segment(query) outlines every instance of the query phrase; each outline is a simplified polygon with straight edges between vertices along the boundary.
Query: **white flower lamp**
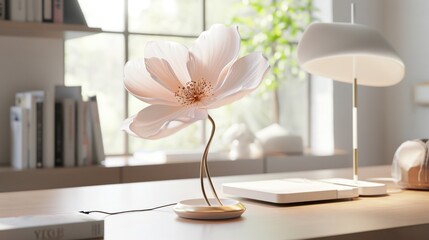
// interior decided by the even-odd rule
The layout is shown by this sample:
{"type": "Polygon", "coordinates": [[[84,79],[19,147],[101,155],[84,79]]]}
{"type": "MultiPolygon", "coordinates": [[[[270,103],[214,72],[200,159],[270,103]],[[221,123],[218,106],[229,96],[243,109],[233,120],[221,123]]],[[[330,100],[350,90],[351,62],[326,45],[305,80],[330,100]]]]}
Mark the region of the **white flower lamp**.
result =
{"type": "Polygon", "coordinates": [[[383,194],[381,187],[379,191],[369,191],[365,193],[366,189],[362,186],[367,185],[367,182],[358,181],[358,159],[357,108],[358,104],[357,95],[357,85],[380,87],[393,85],[401,81],[404,76],[405,71],[405,67],[403,62],[396,52],[384,38],[375,30],[364,25],[354,24],[353,3],[352,5],[352,23],[313,23],[306,29],[298,46],[298,60],[301,67],[309,73],[322,76],[343,82],[352,83],[353,89],[353,175],[353,181],[341,180],[332,182],[354,185],[358,186],[361,195],[374,195],[383,194]]]}
{"type": "Polygon", "coordinates": [[[174,42],[160,41],[148,42],[145,47],[144,59],[127,62],[124,71],[124,83],[127,90],[138,99],[151,105],[124,121],[123,130],[134,136],[147,139],[157,139],[169,136],[176,132],[197,121],[208,119],[212,125],[211,135],[202,156],[200,168],[200,182],[203,198],[186,200],[179,203],[173,209],[180,217],[196,219],[223,219],[239,217],[245,211],[245,207],[238,201],[230,199],[220,199],[212,183],[209,171],[207,159],[209,148],[215,132],[215,122],[208,113],[208,109],[214,109],[240,99],[255,89],[259,86],[270,67],[266,58],[260,53],[253,53],[237,59],[240,46],[240,39],[237,27],[227,27],[218,24],[213,26],[207,31],[202,33],[196,41],[195,45],[188,49],[182,45],[174,42]],[[206,176],[210,185],[214,198],[208,199],[204,184],[204,175],[206,176]]]}

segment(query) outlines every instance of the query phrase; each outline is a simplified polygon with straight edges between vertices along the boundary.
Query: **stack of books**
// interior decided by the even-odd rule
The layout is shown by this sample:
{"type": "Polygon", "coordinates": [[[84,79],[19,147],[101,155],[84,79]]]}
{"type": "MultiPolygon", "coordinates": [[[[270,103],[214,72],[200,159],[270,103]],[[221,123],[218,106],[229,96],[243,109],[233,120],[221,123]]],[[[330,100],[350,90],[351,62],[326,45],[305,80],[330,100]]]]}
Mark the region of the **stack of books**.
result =
{"type": "Polygon", "coordinates": [[[88,101],[83,101],[80,86],[57,86],[50,91],[33,91],[16,93],[15,106],[11,107],[10,114],[12,145],[12,166],[17,169],[36,168],[65,167],[83,166],[100,164],[105,158],[97,101],[96,97],[89,97],[88,101]]]}
{"type": "Polygon", "coordinates": [[[86,25],[86,21],[80,7],[78,0],[0,0],[0,20],[6,20],[22,22],[35,22],[58,23],[66,23],[86,25]]]}

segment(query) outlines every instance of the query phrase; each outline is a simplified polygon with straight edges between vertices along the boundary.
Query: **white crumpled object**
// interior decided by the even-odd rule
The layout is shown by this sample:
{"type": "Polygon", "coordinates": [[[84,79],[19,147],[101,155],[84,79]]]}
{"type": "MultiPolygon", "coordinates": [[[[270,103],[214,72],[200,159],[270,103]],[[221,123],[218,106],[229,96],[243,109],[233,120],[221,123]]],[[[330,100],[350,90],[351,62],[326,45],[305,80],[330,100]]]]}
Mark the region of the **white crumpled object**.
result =
{"type": "Polygon", "coordinates": [[[234,160],[239,159],[251,159],[258,158],[262,157],[262,148],[260,144],[251,130],[243,123],[236,123],[238,124],[233,124],[230,128],[226,130],[224,134],[222,139],[225,144],[230,145],[229,157],[234,160]]]}
{"type": "Polygon", "coordinates": [[[303,141],[301,136],[290,134],[285,128],[278,124],[274,123],[256,133],[256,138],[260,141],[265,154],[267,155],[272,154],[277,154],[281,153],[290,154],[303,154],[303,141]]]}
{"type": "Polygon", "coordinates": [[[409,188],[429,188],[429,174],[428,168],[429,156],[428,152],[429,146],[429,141],[426,139],[422,140],[419,139],[403,142],[396,151],[394,156],[392,168],[392,176],[401,186],[409,188]]]}

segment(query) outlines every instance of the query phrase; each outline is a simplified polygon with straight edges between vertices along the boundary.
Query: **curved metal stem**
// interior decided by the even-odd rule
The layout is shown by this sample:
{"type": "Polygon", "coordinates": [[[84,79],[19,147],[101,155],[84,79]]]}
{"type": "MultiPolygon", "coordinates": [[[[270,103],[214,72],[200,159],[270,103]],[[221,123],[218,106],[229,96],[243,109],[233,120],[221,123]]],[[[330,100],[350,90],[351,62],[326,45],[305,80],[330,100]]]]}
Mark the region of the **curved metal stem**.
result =
{"type": "Polygon", "coordinates": [[[210,115],[208,115],[208,119],[209,119],[212,125],[212,128],[210,137],[203,155],[203,159],[205,160],[205,165],[204,163],[205,168],[205,172],[211,188],[212,192],[218,202],[222,207],[223,205],[219,198],[212,182],[208,166],[208,153],[210,145],[214,136],[216,126],[214,121],[210,115]]]}
{"type": "Polygon", "coordinates": [[[201,161],[200,166],[200,179],[201,189],[205,200],[208,206],[211,206],[206,194],[204,184],[204,173],[206,175],[210,185],[213,194],[220,205],[223,206],[217,194],[213,184],[211,178],[208,166],[208,154],[211,143],[214,136],[216,126],[214,121],[210,115],[208,115],[208,117],[212,125],[211,135],[210,136],[209,140],[206,145],[201,161]]]}
{"type": "Polygon", "coordinates": [[[208,199],[205,191],[204,182],[204,173],[205,165],[204,154],[203,156],[200,163],[200,182],[201,188],[203,195],[204,198],[208,206],[212,206],[211,205],[208,199]]]}

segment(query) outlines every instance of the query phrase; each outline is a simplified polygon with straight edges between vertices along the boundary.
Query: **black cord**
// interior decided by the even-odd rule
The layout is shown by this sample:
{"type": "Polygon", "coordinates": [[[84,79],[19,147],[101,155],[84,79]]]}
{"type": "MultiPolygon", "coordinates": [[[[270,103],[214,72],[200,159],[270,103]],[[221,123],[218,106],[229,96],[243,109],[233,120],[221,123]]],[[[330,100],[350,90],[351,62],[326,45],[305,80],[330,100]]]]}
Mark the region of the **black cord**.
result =
{"type": "Polygon", "coordinates": [[[151,208],[145,209],[130,210],[117,212],[108,212],[96,210],[90,211],[80,211],[78,212],[84,214],[99,213],[109,215],[114,215],[126,213],[137,212],[141,212],[150,211],[166,207],[174,205],[176,205],[176,203],[170,203],[172,204],[168,204],[151,208]]]}

